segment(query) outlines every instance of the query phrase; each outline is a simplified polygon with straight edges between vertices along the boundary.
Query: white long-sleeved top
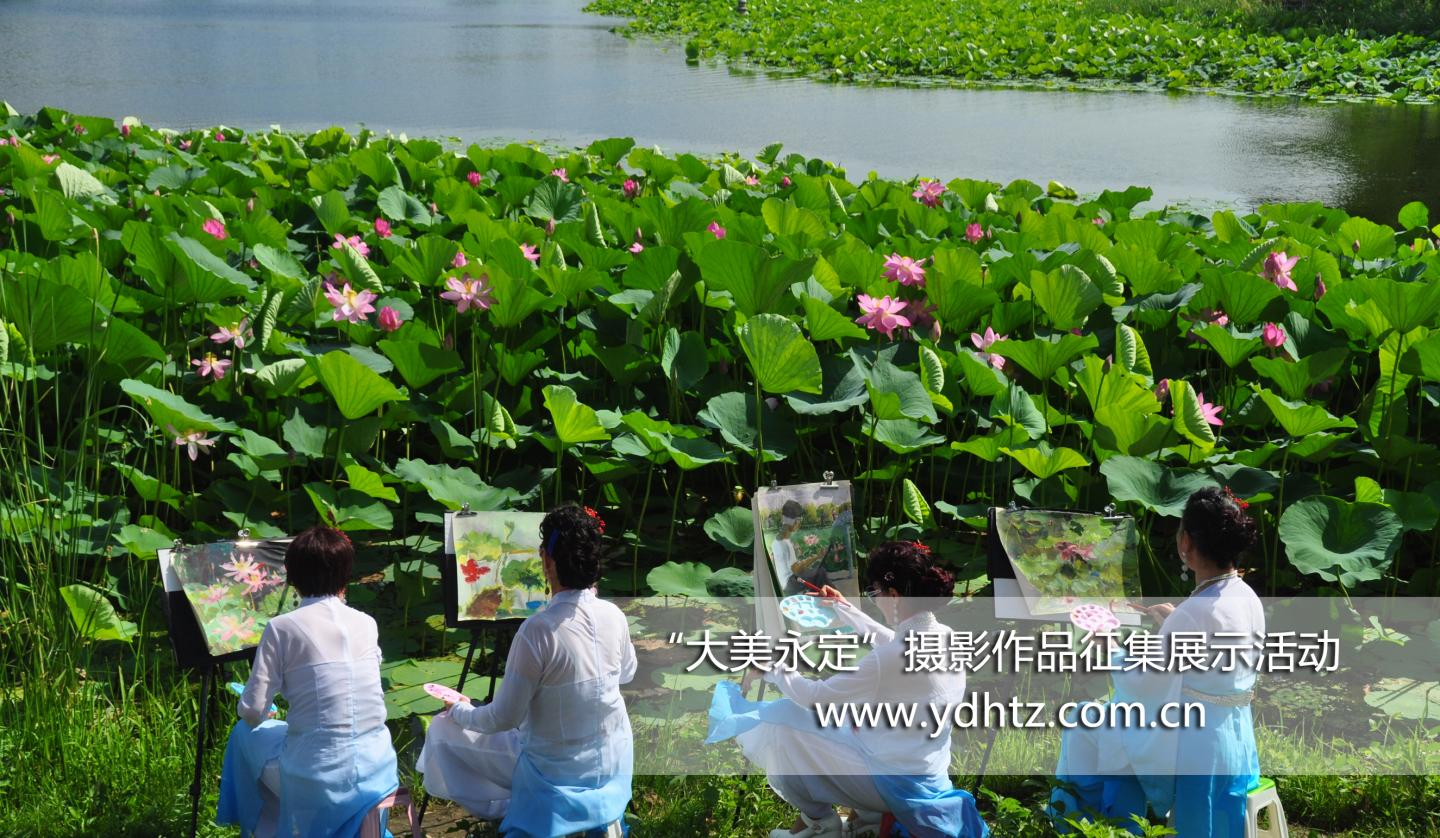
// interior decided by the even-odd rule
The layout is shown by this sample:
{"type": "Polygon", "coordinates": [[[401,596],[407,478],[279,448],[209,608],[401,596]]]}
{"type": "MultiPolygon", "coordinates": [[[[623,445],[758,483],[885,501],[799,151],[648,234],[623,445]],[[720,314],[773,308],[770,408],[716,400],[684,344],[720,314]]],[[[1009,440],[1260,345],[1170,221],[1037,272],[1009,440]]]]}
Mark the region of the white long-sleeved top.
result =
{"type": "Polygon", "coordinates": [[[625,615],[614,604],[598,598],[593,589],[560,591],[543,610],[525,620],[517,631],[508,654],[504,676],[491,703],[482,706],[454,705],[449,715],[459,726],[486,734],[519,728],[523,755],[546,777],[571,779],[609,777],[622,768],[628,774],[631,755],[630,725],[619,687],[635,676],[637,663],[625,615]]]}
{"type": "Polygon", "coordinates": [[[294,735],[318,729],[369,731],[385,725],[386,712],[379,668],[381,656],[375,619],[346,605],[335,596],[304,598],[297,609],[269,620],[261,639],[247,684],[239,702],[239,716],[253,728],[263,722],[277,693],[284,695],[288,703],[286,719],[294,735]],[[323,664],[357,664],[343,669],[323,664]]]}
{"type": "MultiPolygon", "coordinates": [[[[835,605],[836,616],[861,633],[873,633],[876,646],[859,662],[854,671],[840,673],[822,680],[805,678],[797,670],[773,668],[765,678],[777,686],[785,697],[806,708],[821,704],[912,704],[924,711],[931,704],[944,705],[957,703],[964,697],[966,680],[964,671],[906,672],[905,637],[911,633],[949,634],[952,630],[937,621],[932,613],[924,610],[904,620],[893,630],[875,621],[858,608],[847,603],[835,605]]],[[[861,742],[879,764],[887,767],[893,774],[931,776],[948,772],[951,739],[949,727],[932,738],[933,730],[914,725],[897,727],[863,726],[856,731],[861,742]]],[[[948,638],[942,637],[940,648],[948,648],[948,638]]]]}

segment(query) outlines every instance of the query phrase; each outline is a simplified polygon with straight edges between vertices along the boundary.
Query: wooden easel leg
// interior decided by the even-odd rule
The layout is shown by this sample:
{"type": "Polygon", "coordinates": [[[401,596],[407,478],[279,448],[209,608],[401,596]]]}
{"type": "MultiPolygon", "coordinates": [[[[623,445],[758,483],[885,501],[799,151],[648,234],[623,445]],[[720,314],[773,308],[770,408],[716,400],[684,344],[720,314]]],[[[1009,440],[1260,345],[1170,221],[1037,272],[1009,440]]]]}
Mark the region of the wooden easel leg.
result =
{"type": "MultiPolygon", "coordinates": [[[[456,690],[462,692],[471,669],[476,647],[482,643],[484,635],[484,629],[478,628],[472,628],[469,646],[457,685],[456,690]]],[[[423,824],[423,820],[432,796],[426,790],[422,796],[417,816],[417,823],[423,824]]],[[[493,676],[492,678],[492,692],[493,690],[493,676]]]]}

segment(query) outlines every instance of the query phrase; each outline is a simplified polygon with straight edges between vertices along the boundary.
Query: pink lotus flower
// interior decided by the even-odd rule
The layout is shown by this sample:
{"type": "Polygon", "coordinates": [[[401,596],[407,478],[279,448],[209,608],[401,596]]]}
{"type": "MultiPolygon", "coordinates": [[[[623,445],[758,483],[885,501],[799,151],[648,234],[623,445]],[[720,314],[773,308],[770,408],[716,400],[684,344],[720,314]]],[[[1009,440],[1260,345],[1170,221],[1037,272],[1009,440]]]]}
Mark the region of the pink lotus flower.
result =
{"type": "Polygon", "coordinates": [[[568,183],[568,173],[566,168],[561,167],[553,169],[550,173],[553,176],[559,179],[560,181],[568,183]]]}
{"type": "Polygon", "coordinates": [[[51,165],[60,159],[60,154],[47,154],[42,156],[42,162],[47,165],[51,165]]]}
{"type": "Polygon", "coordinates": [[[440,298],[455,302],[458,313],[463,313],[472,308],[481,309],[489,309],[493,303],[492,291],[488,283],[488,274],[483,274],[477,278],[473,278],[467,273],[458,278],[454,277],[448,278],[446,283],[449,290],[442,293],[440,298]]]}
{"type": "Polygon", "coordinates": [[[1361,242],[1357,239],[1352,241],[1351,250],[1352,248],[1352,253],[1358,256],[1361,248],[1361,242]]]}
{"type": "Polygon", "coordinates": [[[1277,324],[1273,323],[1266,323],[1262,330],[1262,340],[1265,345],[1272,348],[1278,348],[1284,345],[1286,341],[1286,335],[1282,328],[1277,324]]]}
{"type": "Polygon", "coordinates": [[[247,642],[255,633],[256,625],[253,617],[245,617],[242,621],[237,615],[225,614],[219,617],[219,634],[218,642],[223,643],[233,638],[242,643],[247,642]]]}
{"type": "Polygon", "coordinates": [[[217,440],[209,438],[204,432],[199,431],[179,432],[171,425],[167,425],[166,430],[176,446],[187,448],[189,459],[196,461],[200,448],[210,448],[217,440]]]}
{"type": "Polygon", "coordinates": [[[452,267],[457,268],[463,268],[469,263],[463,251],[457,251],[451,263],[452,267]]]}
{"type": "Polygon", "coordinates": [[[202,596],[202,601],[208,604],[215,604],[225,598],[229,590],[228,586],[221,583],[215,583],[210,586],[202,596]]]}
{"type": "Polygon", "coordinates": [[[805,545],[811,547],[816,546],[819,542],[819,537],[813,534],[809,534],[803,540],[805,545]]]}
{"type": "Polygon", "coordinates": [[[753,175],[748,175],[750,176],[746,176],[744,182],[749,186],[755,186],[759,184],[758,178],[753,175]]]}
{"type": "Polygon", "coordinates": [[[1169,379],[1161,379],[1156,386],[1154,392],[1156,399],[1161,402],[1165,402],[1169,400],[1170,388],[1169,379]]]}
{"type": "Polygon", "coordinates": [[[1299,261],[1299,257],[1289,257],[1284,251],[1269,253],[1264,260],[1262,268],[1262,275],[1277,286],[1283,289],[1293,291],[1299,290],[1291,277],[1290,272],[1299,261]]]}
{"type": "Polygon", "coordinates": [[[1224,424],[1219,418],[1219,414],[1224,408],[1219,406],[1206,402],[1202,393],[1197,390],[1196,396],[1202,415],[1207,423],[1218,427],[1224,424]]]}
{"type": "Polygon", "coordinates": [[[271,579],[267,567],[257,566],[253,571],[237,581],[247,586],[247,594],[256,594],[273,584],[278,584],[279,579],[271,579]]]}
{"type": "Polygon", "coordinates": [[[211,375],[217,381],[223,379],[228,369],[233,364],[231,360],[219,358],[212,353],[207,353],[203,359],[192,359],[191,364],[197,368],[198,375],[203,378],[211,375]]]}
{"type": "Polygon", "coordinates": [[[632,179],[627,178],[622,185],[622,194],[628,199],[633,199],[639,195],[640,191],[640,186],[638,182],[632,179]]]}
{"type": "Polygon", "coordinates": [[[386,306],[381,308],[378,314],[377,321],[379,328],[386,332],[394,332],[402,326],[403,322],[397,310],[389,306],[386,306]]]}
{"type": "Polygon", "coordinates": [[[554,235],[556,228],[556,220],[552,218],[547,221],[544,231],[547,238],[554,235]]]}
{"type": "Polygon", "coordinates": [[[925,282],[925,271],[919,262],[909,257],[905,257],[893,252],[885,261],[883,275],[887,278],[907,286],[923,287],[925,282]]]}
{"type": "Polygon", "coordinates": [[[77,136],[83,136],[87,133],[87,129],[84,125],[76,124],[73,129],[73,133],[77,136]]]}
{"type": "Polygon", "coordinates": [[[370,251],[368,246],[358,235],[347,237],[340,234],[335,234],[334,241],[331,246],[331,250],[342,250],[347,243],[352,247],[363,257],[368,257],[370,251]]]}
{"type": "Polygon", "coordinates": [[[788,176],[783,176],[781,182],[782,188],[790,188],[792,185],[792,179],[788,176]]]}
{"type": "Polygon", "coordinates": [[[936,307],[923,300],[907,302],[906,315],[912,322],[912,326],[923,331],[928,330],[932,340],[939,341],[941,334],[941,325],[936,316],[936,307]]]}
{"type": "Polygon", "coordinates": [[[1317,302],[1326,294],[1327,290],[1323,277],[1317,272],[1314,293],[1314,298],[1317,302]]]}
{"type": "Polygon", "coordinates": [[[972,343],[979,352],[986,355],[988,363],[996,370],[1003,370],[1006,363],[1005,357],[994,353],[987,352],[993,344],[1007,339],[1006,335],[996,333],[992,328],[988,326],[983,334],[973,332],[970,337],[972,343]]]}
{"type": "Polygon", "coordinates": [[[191,148],[192,142],[188,139],[182,139],[178,141],[178,147],[183,151],[187,151],[191,148]]]}
{"type": "Polygon", "coordinates": [[[893,341],[893,331],[898,328],[907,328],[911,326],[911,320],[902,314],[906,307],[905,301],[887,296],[876,299],[864,294],[857,296],[857,301],[863,314],[854,321],[866,328],[880,332],[893,341]]]}
{"type": "Polygon", "coordinates": [[[219,345],[233,342],[236,349],[243,349],[251,334],[247,319],[242,319],[239,323],[229,327],[219,327],[216,332],[210,335],[210,339],[219,345]]]}
{"type": "Polygon", "coordinates": [[[226,139],[225,135],[221,130],[216,130],[213,135],[215,142],[224,142],[226,139]]]}
{"type": "Polygon", "coordinates": [[[778,397],[772,397],[774,396],[765,398],[764,402],[768,410],[774,411],[774,410],[778,409],[780,403],[778,397]]]}
{"type": "Polygon", "coordinates": [[[387,238],[391,236],[393,231],[390,223],[384,218],[378,217],[373,221],[375,233],[382,238],[387,238]]]}
{"type": "Polygon", "coordinates": [[[376,311],[372,304],[377,298],[376,294],[368,290],[355,291],[347,281],[339,291],[329,282],[324,284],[326,300],[333,306],[332,320],[337,321],[344,320],[353,324],[364,323],[367,315],[376,311]]]}
{"type": "Polygon", "coordinates": [[[223,240],[228,238],[228,234],[223,221],[213,218],[209,218],[204,221],[202,225],[203,231],[211,235],[218,240],[223,240]]]}
{"type": "Polygon", "coordinates": [[[1226,326],[1229,322],[1228,315],[1223,311],[1216,309],[1207,309],[1199,313],[1199,318],[1207,324],[1222,327],[1226,326]]]}
{"type": "Polygon", "coordinates": [[[541,257],[537,247],[526,243],[520,243],[519,248],[524,258],[537,265],[541,257]]]}
{"type": "Polygon", "coordinates": [[[967,241],[973,244],[982,240],[985,236],[985,231],[981,224],[975,222],[968,224],[965,230],[965,237],[967,241]]]}
{"type": "Polygon", "coordinates": [[[1092,218],[1092,223],[1096,226],[1102,227],[1106,224],[1106,220],[1102,217],[1099,216],[1092,218]]]}
{"type": "Polygon", "coordinates": [[[132,133],[132,126],[129,124],[122,124],[119,129],[122,137],[128,139],[132,133]]]}
{"type": "Polygon", "coordinates": [[[472,171],[466,174],[466,181],[473,187],[479,187],[482,181],[482,175],[477,171],[472,171]]]}
{"type": "Polygon", "coordinates": [[[253,196],[246,201],[246,208],[247,212],[252,213],[254,212],[255,204],[255,199],[253,196]]]}
{"type": "Polygon", "coordinates": [[[635,232],[634,243],[630,246],[629,251],[634,254],[638,254],[644,250],[644,247],[641,241],[643,234],[641,229],[637,228],[635,232]]]}
{"type": "Polygon", "coordinates": [[[717,239],[723,239],[726,237],[727,233],[726,229],[720,225],[718,221],[713,221],[707,226],[706,230],[712,234],[717,239]]]}
{"type": "Polygon", "coordinates": [[[939,206],[943,194],[947,189],[940,181],[922,180],[919,185],[912,193],[912,197],[928,207],[933,208],[939,206]]]}

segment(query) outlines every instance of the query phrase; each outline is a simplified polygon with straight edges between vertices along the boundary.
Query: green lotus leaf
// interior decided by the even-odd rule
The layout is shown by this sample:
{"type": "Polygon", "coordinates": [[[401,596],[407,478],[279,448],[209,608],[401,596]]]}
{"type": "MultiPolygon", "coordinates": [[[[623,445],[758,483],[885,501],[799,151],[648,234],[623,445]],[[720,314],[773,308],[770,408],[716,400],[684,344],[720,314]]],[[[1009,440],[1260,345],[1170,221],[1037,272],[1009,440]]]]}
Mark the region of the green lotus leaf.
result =
{"type": "Polygon", "coordinates": [[[1217,438],[1213,429],[1206,419],[1196,390],[1183,380],[1171,380],[1169,385],[1171,404],[1173,415],[1172,426],[1176,432],[1204,450],[1210,449],[1216,442],[1217,438]]]}
{"type": "Polygon", "coordinates": [[[73,584],[60,587],[60,594],[67,607],[77,632],[84,638],[92,640],[114,640],[130,642],[138,631],[136,624],[122,619],[108,598],[96,588],[83,584],[73,584]]]}
{"type": "Polygon", "coordinates": [[[234,431],[238,427],[232,422],[212,416],[180,396],[133,379],[127,379],[120,382],[120,388],[145,409],[157,426],[162,429],[172,428],[181,433],[196,431],[234,431]]]}
{"type": "Polygon", "coordinates": [[[1117,456],[1107,459],[1099,468],[1105,477],[1111,496],[1117,500],[1137,502],[1146,509],[1166,517],[1180,517],[1190,496],[1198,490],[1219,485],[1215,480],[1198,471],[1168,467],[1154,461],[1131,456],[1117,456]]]}
{"type": "Polygon", "coordinates": [[[543,391],[544,405],[550,414],[556,436],[562,446],[569,447],[583,443],[603,441],[611,437],[599,420],[595,410],[580,402],[572,389],[563,385],[547,385],[543,391]]]}
{"type": "Polygon", "coordinates": [[[710,517],[703,526],[704,532],[713,541],[731,552],[747,553],[752,549],[754,538],[754,524],[753,513],[747,508],[737,506],[729,508],[710,517]]]}
{"type": "Polygon", "coordinates": [[[666,595],[696,597],[704,597],[709,594],[705,584],[713,572],[708,566],[695,562],[678,563],[673,561],[668,561],[648,572],[646,582],[658,595],[666,595]]]}
{"type": "Polygon", "coordinates": [[[343,416],[347,419],[354,420],[370,414],[386,403],[403,400],[407,397],[380,375],[346,351],[331,351],[321,356],[309,358],[308,362],[315,375],[332,398],[343,416]]]}
{"type": "Polygon", "coordinates": [[[740,343],[762,390],[767,393],[782,394],[794,392],[821,394],[823,377],[819,357],[813,345],[804,338],[799,327],[786,317],[773,314],[762,314],[747,319],[738,331],[740,343]]]}
{"type": "Polygon", "coordinates": [[[1361,582],[1379,580],[1392,561],[1403,527],[1399,517],[1384,505],[1369,503],[1351,503],[1338,498],[1319,496],[1300,501],[1287,508],[1279,521],[1279,535],[1291,564],[1303,573],[1315,575],[1350,588],[1361,582]]]}
{"type": "Polygon", "coordinates": [[[1355,428],[1355,421],[1349,417],[1336,417],[1318,405],[1288,401],[1269,391],[1261,389],[1259,396],[1276,420],[1290,437],[1298,439],[1317,433],[1337,428],[1355,428]]]}

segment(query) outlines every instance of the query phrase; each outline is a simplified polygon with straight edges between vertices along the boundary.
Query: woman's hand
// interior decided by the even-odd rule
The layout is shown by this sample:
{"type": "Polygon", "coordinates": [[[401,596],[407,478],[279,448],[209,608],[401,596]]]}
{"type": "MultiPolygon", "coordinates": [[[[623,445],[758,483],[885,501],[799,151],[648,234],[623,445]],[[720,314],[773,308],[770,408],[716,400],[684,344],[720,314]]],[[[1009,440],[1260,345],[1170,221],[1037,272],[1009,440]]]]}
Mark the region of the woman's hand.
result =
{"type": "Polygon", "coordinates": [[[1128,604],[1134,609],[1147,615],[1154,621],[1157,626],[1161,625],[1176,609],[1176,605],[1169,603],[1162,603],[1151,606],[1146,606],[1132,602],[1128,604]]]}
{"type": "Polygon", "coordinates": [[[462,702],[450,701],[445,701],[445,712],[449,711],[458,703],[462,703],[467,706],[471,706],[471,700],[467,697],[462,702]]]}
{"type": "Polygon", "coordinates": [[[741,690],[741,694],[745,695],[754,681],[762,679],[766,672],[753,664],[747,668],[742,679],[741,690]]]}
{"type": "Polygon", "coordinates": [[[811,591],[809,595],[820,599],[823,604],[831,606],[840,605],[851,605],[839,590],[827,584],[823,586],[817,591],[811,591]]]}

